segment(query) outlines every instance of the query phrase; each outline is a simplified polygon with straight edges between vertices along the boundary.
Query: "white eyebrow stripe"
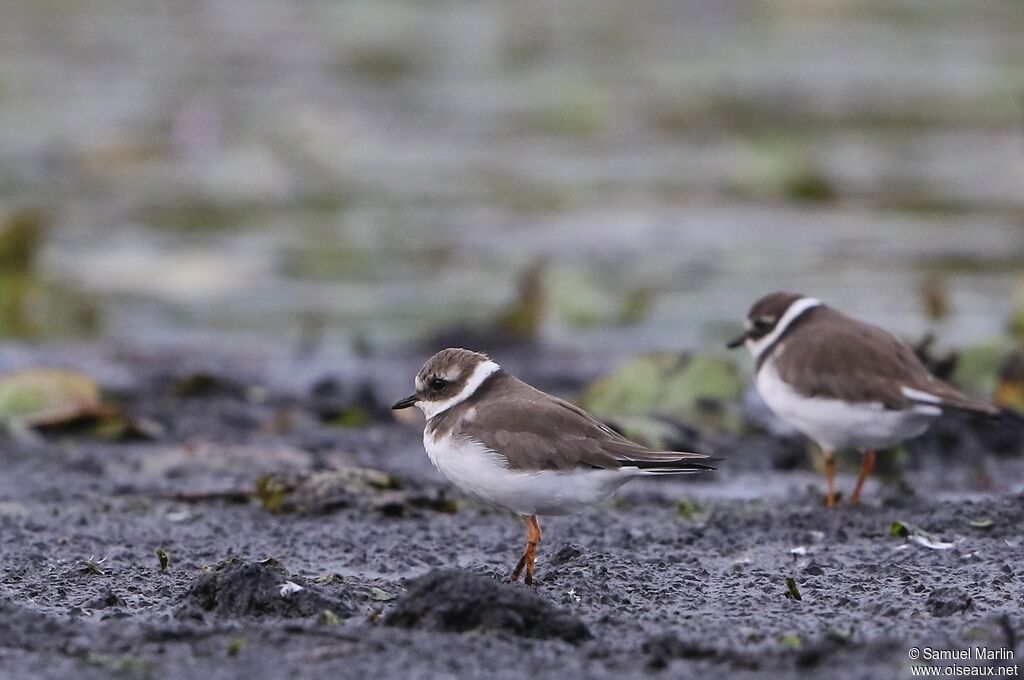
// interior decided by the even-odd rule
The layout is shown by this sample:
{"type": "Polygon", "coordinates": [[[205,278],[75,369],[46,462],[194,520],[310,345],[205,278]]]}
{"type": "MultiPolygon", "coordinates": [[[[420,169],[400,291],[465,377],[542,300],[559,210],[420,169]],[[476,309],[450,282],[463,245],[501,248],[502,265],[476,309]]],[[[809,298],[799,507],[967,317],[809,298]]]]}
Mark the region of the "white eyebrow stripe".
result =
{"type": "Polygon", "coordinates": [[[749,341],[751,353],[756,360],[762,353],[775,342],[798,317],[808,310],[822,305],[821,301],[815,298],[805,297],[798,299],[791,304],[776,325],[772,332],[762,338],[749,341]]]}
{"type": "Polygon", "coordinates": [[[448,399],[441,401],[418,400],[417,404],[428,420],[458,404],[470,397],[488,377],[500,369],[500,365],[489,360],[480,363],[474,369],[472,374],[458,394],[448,399]]]}

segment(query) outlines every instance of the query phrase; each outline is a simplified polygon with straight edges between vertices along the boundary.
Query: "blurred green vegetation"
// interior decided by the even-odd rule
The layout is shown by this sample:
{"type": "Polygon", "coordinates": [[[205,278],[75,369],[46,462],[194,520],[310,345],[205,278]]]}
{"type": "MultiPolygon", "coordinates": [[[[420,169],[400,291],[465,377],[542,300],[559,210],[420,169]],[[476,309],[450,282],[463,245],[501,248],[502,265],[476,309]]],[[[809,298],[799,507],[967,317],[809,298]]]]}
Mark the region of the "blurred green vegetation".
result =
{"type": "Polygon", "coordinates": [[[963,345],[996,340],[1006,324],[1021,334],[1024,304],[1011,313],[992,291],[1010,291],[1024,269],[1024,193],[1020,189],[1020,66],[1024,61],[1024,6],[1020,2],[815,4],[799,0],[752,0],[739,11],[714,0],[645,0],[629,7],[609,0],[506,3],[250,2],[243,19],[190,6],[173,13],[115,0],[66,12],[49,3],[20,3],[4,10],[0,46],[0,162],[0,212],[0,337],[25,339],[82,336],[290,341],[308,318],[322,319],[324,336],[351,348],[414,343],[451,323],[484,325],[533,341],[621,348],[641,337],[645,348],[703,347],[769,287],[798,287],[910,337],[932,322],[941,340],[963,345]],[[942,282],[948,314],[914,308],[913,292],[925,277],[942,282]],[[524,267],[546,258],[543,293],[511,299],[524,267]],[[12,204],[42,205],[54,224],[37,211],[10,212],[12,204]]]}
{"type": "MultiPolygon", "coordinates": [[[[614,421],[625,418],[627,422],[639,426],[638,416],[664,416],[682,423],[700,423],[704,428],[737,430],[740,424],[738,415],[727,406],[738,402],[746,385],[746,379],[731,361],[702,354],[653,353],[631,360],[590,385],[577,398],[575,402],[598,417],[614,421]]],[[[651,431],[646,438],[658,440],[663,433],[651,431]]]]}
{"type": "Polygon", "coordinates": [[[32,339],[69,334],[89,333],[95,331],[99,322],[97,309],[87,297],[66,286],[46,281],[39,272],[39,258],[47,237],[49,219],[42,210],[34,208],[23,208],[10,211],[0,222],[0,338],[32,339]]]}

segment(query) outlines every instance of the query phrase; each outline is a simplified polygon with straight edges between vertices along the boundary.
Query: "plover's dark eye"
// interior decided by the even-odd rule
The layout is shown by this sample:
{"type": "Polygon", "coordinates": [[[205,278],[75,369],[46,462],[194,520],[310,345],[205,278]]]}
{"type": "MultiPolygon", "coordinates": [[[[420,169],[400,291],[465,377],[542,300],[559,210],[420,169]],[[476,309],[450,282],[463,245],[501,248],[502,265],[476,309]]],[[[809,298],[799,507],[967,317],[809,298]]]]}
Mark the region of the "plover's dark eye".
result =
{"type": "Polygon", "coordinates": [[[448,385],[448,381],[444,379],[439,377],[435,377],[430,380],[429,385],[430,389],[434,391],[439,391],[443,389],[448,385]]]}
{"type": "Polygon", "coordinates": [[[768,319],[763,318],[759,318],[753,321],[754,329],[762,330],[766,330],[772,326],[772,321],[768,319]]]}

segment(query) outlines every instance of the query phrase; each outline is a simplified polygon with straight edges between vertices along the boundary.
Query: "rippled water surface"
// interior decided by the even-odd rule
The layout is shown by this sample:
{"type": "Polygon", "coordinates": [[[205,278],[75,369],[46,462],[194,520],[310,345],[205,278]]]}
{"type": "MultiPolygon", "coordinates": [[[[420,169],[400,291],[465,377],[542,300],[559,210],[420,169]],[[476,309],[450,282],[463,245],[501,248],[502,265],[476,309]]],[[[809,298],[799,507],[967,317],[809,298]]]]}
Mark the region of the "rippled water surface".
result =
{"type": "Polygon", "coordinates": [[[33,337],[84,335],[144,342],[297,343],[309,335],[337,347],[401,344],[457,321],[475,323],[494,317],[515,294],[520,273],[540,261],[545,293],[542,339],[604,350],[690,346],[722,341],[755,296],[776,288],[801,289],[913,337],[932,324],[951,342],[975,342],[1003,332],[1012,307],[1024,303],[1024,4],[1017,0],[852,2],[690,0],[503,2],[240,1],[173,2],[7,0],[0,28],[0,212],[38,205],[52,221],[35,274],[41,282],[27,305],[50,310],[10,328],[33,337]],[[948,296],[951,314],[939,323],[925,319],[922,289],[948,296]]]}

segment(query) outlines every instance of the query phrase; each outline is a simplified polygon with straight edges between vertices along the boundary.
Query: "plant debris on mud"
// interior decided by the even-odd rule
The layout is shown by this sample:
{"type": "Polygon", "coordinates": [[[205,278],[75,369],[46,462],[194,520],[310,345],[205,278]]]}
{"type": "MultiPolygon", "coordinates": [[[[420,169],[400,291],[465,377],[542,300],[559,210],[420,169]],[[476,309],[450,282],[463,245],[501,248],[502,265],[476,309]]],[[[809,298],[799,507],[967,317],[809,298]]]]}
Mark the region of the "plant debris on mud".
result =
{"type": "Polygon", "coordinates": [[[290,618],[315,616],[327,610],[339,617],[346,617],[352,614],[352,605],[299,577],[290,575],[281,565],[271,560],[256,563],[240,562],[230,559],[210,573],[200,576],[188,591],[186,604],[180,612],[185,615],[194,615],[198,610],[228,617],[253,616],[270,616],[290,618]]]}
{"type": "MultiPolygon", "coordinates": [[[[98,436],[92,427],[0,432],[0,677],[184,677],[231,678],[436,676],[583,679],[710,674],[734,677],[896,677],[906,668],[909,647],[960,648],[971,645],[1018,650],[1024,597],[1024,462],[1017,451],[987,448],[983,424],[952,419],[900,451],[886,454],[859,507],[823,508],[822,481],[802,440],[749,419],[740,429],[702,428],[703,420],[644,431],[684,438],[725,459],[717,471],[696,479],[631,483],[607,504],[576,516],[543,518],[535,590],[490,576],[508,573],[523,545],[517,520],[460,496],[438,476],[423,451],[420,424],[397,422],[367,401],[366,390],[331,390],[330,413],[364,413],[359,422],[326,418],[322,380],[296,391],[222,361],[223,389],[208,377],[181,387],[190,375],[210,374],[176,358],[152,357],[114,373],[137,375],[133,383],[102,391],[127,422],[154,422],[149,439],[98,436]]],[[[584,381],[537,350],[515,368],[529,382],[571,396],[584,381]]],[[[376,376],[413,375],[421,356],[363,360],[376,376]]],[[[839,487],[848,491],[859,462],[840,459],[839,487]]],[[[388,391],[371,398],[387,404],[388,391]]]]}

